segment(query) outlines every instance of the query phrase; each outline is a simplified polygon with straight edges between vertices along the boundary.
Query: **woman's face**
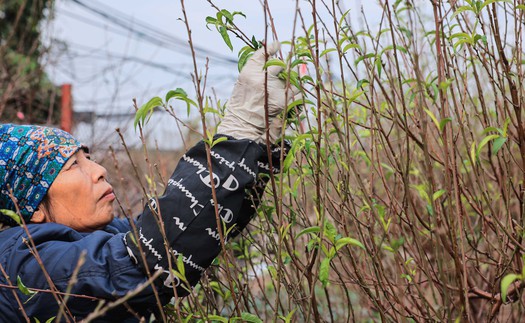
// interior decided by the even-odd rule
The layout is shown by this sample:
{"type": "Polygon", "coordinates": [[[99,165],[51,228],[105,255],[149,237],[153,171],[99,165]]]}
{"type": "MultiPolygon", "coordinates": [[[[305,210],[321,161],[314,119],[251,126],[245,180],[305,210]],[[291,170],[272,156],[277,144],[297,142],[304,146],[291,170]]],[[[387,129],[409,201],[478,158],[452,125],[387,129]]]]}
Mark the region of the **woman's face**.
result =
{"type": "Polygon", "coordinates": [[[52,184],[47,193],[49,200],[49,208],[46,213],[46,222],[53,222],[63,224],[81,232],[90,232],[104,227],[113,220],[113,210],[112,203],[115,198],[112,187],[106,180],[107,174],[106,169],[95,162],[89,159],[89,154],[80,150],[70,158],[52,184]]]}

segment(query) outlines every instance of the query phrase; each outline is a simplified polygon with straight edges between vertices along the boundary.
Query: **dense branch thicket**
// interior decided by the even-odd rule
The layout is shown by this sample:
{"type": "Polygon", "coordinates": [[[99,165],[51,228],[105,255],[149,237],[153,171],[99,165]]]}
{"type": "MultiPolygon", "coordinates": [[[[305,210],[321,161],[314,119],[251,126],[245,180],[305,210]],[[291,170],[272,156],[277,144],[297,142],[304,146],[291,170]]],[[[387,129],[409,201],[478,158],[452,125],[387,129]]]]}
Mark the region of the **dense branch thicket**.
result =
{"type": "MultiPolygon", "coordinates": [[[[285,168],[270,185],[258,218],[242,240],[232,242],[229,246],[237,261],[231,264],[225,256],[189,299],[175,305],[181,316],[208,317],[212,313],[225,317],[251,314],[263,320],[304,321],[452,321],[519,320],[523,315],[523,261],[525,152],[523,35],[525,8],[523,1],[424,1],[379,1],[379,25],[369,26],[364,12],[361,26],[351,22],[347,10],[337,1],[311,1],[295,13],[296,30],[287,59],[291,84],[297,81],[297,63],[307,61],[308,75],[298,79],[304,91],[300,119],[287,134],[293,149],[284,162],[285,168]],[[235,272],[234,291],[222,278],[225,272],[235,272]],[[305,17],[312,12],[316,23],[304,25],[305,17]]],[[[210,20],[249,42],[233,20],[210,20]]],[[[271,8],[265,8],[270,34],[272,29],[271,8]]],[[[290,108],[297,109],[297,101],[290,108]]]]}

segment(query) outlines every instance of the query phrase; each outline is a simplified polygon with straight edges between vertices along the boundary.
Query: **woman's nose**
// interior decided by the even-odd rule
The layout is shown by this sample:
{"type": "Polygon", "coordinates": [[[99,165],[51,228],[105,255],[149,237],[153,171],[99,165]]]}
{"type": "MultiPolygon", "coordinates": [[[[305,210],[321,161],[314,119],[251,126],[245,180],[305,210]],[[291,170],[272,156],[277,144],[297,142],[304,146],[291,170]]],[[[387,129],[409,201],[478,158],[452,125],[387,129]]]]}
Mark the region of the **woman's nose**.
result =
{"type": "Polygon", "coordinates": [[[107,179],[107,172],[106,168],[97,163],[93,161],[90,161],[91,165],[92,164],[93,173],[93,178],[94,182],[97,182],[103,179],[107,179]]]}

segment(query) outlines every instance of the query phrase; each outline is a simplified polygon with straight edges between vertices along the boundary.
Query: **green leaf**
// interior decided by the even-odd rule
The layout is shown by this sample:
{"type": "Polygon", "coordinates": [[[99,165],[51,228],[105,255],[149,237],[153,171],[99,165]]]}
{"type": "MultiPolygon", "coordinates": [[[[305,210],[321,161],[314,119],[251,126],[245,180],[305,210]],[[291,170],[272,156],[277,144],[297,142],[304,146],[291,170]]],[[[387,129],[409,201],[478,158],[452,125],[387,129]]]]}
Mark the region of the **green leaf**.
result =
{"type": "Polygon", "coordinates": [[[168,91],[165,98],[165,102],[168,103],[169,100],[175,97],[176,98],[182,97],[186,98],[187,96],[187,94],[183,89],[179,88],[175,89],[177,90],[172,90],[168,91]]]}
{"type": "Polygon", "coordinates": [[[432,205],[428,204],[426,206],[427,211],[430,215],[434,215],[434,211],[432,205]]]}
{"type": "Polygon", "coordinates": [[[147,118],[151,117],[152,114],[154,110],[157,106],[162,106],[163,104],[162,99],[159,97],[154,97],[151,99],[145,104],[140,107],[136,113],[134,123],[135,130],[139,122],[143,125],[147,118]]]}
{"type": "Polygon", "coordinates": [[[424,109],[424,110],[434,123],[438,129],[440,128],[440,124],[437,119],[435,115],[429,110],[425,108],[424,109]]]}
{"type": "Polygon", "coordinates": [[[286,317],[280,316],[280,317],[285,323],[289,323],[292,322],[292,318],[297,309],[298,308],[294,308],[293,310],[286,315],[286,317]]]}
{"type": "Polygon", "coordinates": [[[505,137],[500,137],[496,139],[495,139],[493,144],[492,151],[492,155],[496,155],[499,150],[500,150],[507,140],[507,138],[505,137]]]}
{"type": "Polygon", "coordinates": [[[434,192],[432,197],[433,201],[435,201],[445,193],[446,193],[446,190],[442,189],[439,190],[435,192],[434,192]]]}
{"type": "Polygon", "coordinates": [[[355,35],[355,37],[361,36],[371,38],[369,39],[373,39],[373,37],[366,31],[364,30],[362,30],[358,32],[355,35]]]}
{"type": "Polygon", "coordinates": [[[505,2],[511,4],[512,4],[512,1],[508,0],[487,0],[485,1],[484,1],[480,8],[478,12],[479,12],[484,8],[490,4],[497,2],[505,2]]]}
{"type": "Polygon", "coordinates": [[[290,70],[289,69],[289,73],[284,70],[283,69],[278,75],[279,78],[283,80],[288,81],[297,88],[301,88],[299,81],[298,73],[296,71],[290,70]]]}
{"type": "Polygon", "coordinates": [[[393,50],[393,49],[398,50],[406,54],[408,53],[407,49],[404,47],[399,45],[395,46],[394,45],[391,45],[387,46],[381,51],[380,56],[382,56],[386,51],[393,50]]]}
{"type": "Polygon", "coordinates": [[[267,268],[270,273],[271,277],[274,279],[276,279],[277,275],[277,271],[275,267],[273,266],[268,266],[267,268]]]}
{"type": "Polygon", "coordinates": [[[218,282],[214,281],[211,281],[209,284],[209,285],[212,289],[212,290],[218,294],[223,297],[224,295],[223,291],[222,291],[220,286],[218,282]]]}
{"type": "Polygon", "coordinates": [[[183,276],[185,276],[185,268],[183,260],[183,257],[181,253],[177,258],[177,264],[176,262],[178,272],[183,276]]]}
{"type": "Polygon", "coordinates": [[[220,10],[218,13],[217,11],[216,18],[218,22],[218,24],[223,25],[224,25],[223,16],[222,12],[220,10]]]}
{"type": "Polygon", "coordinates": [[[206,23],[209,24],[215,24],[217,23],[217,19],[213,17],[209,16],[205,18],[206,23]]]}
{"type": "Polygon", "coordinates": [[[224,141],[226,141],[229,139],[226,137],[219,137],[219,138],[211,142],[213,143],[209,146],[211,146],[210,148],[214,147],[217,144],[224,141]]]}
{"type": "Polygon", "coordinates": [[[454,50],[457,52],[458,48],[462,48],[462,45],[466,43],[468,44],[472,44],[472,42],[468,39],[462,39],[458,41],[453,45],[454,50]]]}
{"type": "Polygon", "coordinates": [[[345,23],[346,16],[349,14],[351,9],[348,9],[348,10],[344,12],[338,22],[338,24],[341,28],[343,25],[343,23],[345,23]]]}
{"type": "Polygon", "coordinates": [[[320,53],[320,57],[321,57],[331,52],[336,51],[336,49],[334,48],[329,48],[324,50],[320,53]]]}
{"type": "Polygon", "coordinates": [[[276,58],[271,58],[273,59],[270,59],[264,64],[263,69],[266,69],[271,66],[279,66],[283,68],[284,70],[286,67],[286,63],[281,60],[276,58]]]}
{"type": "Polygon", "coordinates": [[[359,247],[365,250],[365,248],[363,244],[359,241],[355,239],[349,237],[345,237],[336,241],[335,248],[336,246],[336,251],[337,251],[346,245],[351,245],[359,247]]]}
{"type": "Polygon", "coordinates": [[[502,136],[507,137],[508,126],[510,122],[510,118],[507,118],[505,121],[503,128],[503,131],[502,136]]]}
{"type": "Polygon", "coordinates": [[[381,30],[377,33],[376,38],[378,38],[379,39],[382,35],[392,30],[390,28],[386,28],[381,30]]]}
{"type": "Polygon", "coordinates": [[[321,248],[327,257],[327,258],[331,259],[335,256],[336,252],[335,248],[334,247],[330,247],[329,251],[324,245],[321,245],[321,248]]]}
{"type": "Polygon", "coordinates": [[[283,169],[286,173],[290,167],[295,158],[295,154],[305,146],[307,140],[312,140],[312,134],[308,133],[297,136],[293,141],[292,146],[289,151],[283,163],[283,169]]]}
{"type": "Polygon", "coordinates": [[[246,18],[246,16],[243,12],[237,11],[236,11],[231,14],[234,16],[239,15],[245,18],[246,18]]]}
{"type": "Polygon", "coordinates": [[[363,79],[359,80],[356,86],[356,90],[357,89],[361,88],[364,84],[369,84],[370,82],[366,79],[363,79]]]}
{"type": "Polygon", "coordinates": [[[17,286],[20,291],[25,295],[31,296],[32,295],[36,294],[37,292],[29,290],[23,283],[20,277],[21,276],[17,276],[17,286]]]}
{"type": "Polygon", "coordinates": [[[252,55],[253,53],[253,49],[250,48],[252,47],[247,46],[248,48],[249,49],[241,50],[238,63],[238,71],[240,72],[248,60],[252,55]]]}
{"type": "Polygon", "coordinates": [[[350,44],[345,45],[342,51],[344,52],[342,53],[346,53],[349,49],[357,49],[361,50],[361,49],[360,45],[352,43],[350,44]]]}
{"type": "Polygon", "coordinates": [[[303,59],[301,58],[299,58],[295,59],[290,65],[290,69],[291,67],[292,69],[299,65],[308,63],[303,59]]]}
{"type": "Polygon", "coordinates": [[[207,318],[209,320],[214,320],[224,323],[228,323],[228,319],[217,315],[208,315],[207,318]]]}
{"type": "Polygon", "coordinates": [[[309,75],[305,75],[301,77],[302,82],[305,83],[309,83],[307,82],[313,83],[314,83],[314,82],[311,76],[309,75]]]}
{"type": "Polygon", "coordinates": [[[437,97],[438,97],[438,93],[439,91],[437,85],[435,83],[431,83],[430,86],[430,87],[433,91],[433,95],[434,94],[432,98],[432,101],[435,102],[437,97]]]}
{"type": "Polygon", "coordinates": [[[471,145],[470,154],[470,158],[471,156],[472,163],[476,163],[477,162],[476,153],[476,144],[474,141],[471,145]]]}
{"type": "Polygon", "coordinates": [[[22,222],[19,215],[11,210],[4,209],[0,209],[0,212],[9,217],[17,223],[17,224],[22,225],[22,222]]]}
{"type": "Polygon", "coordinates": [[[254,35],[252,35],[251,43],[253,47],[253,49],[257,50],[258,49],[261,47],[261,43],[257,41],[254,35]]]}
{"type": "Polygon", "coordinates": [[[315,104],[311,101],[306,99],[299,99],[290,103],[287,107],[287,116],[295,107],[299,107],[299,111],[303,110],[302,109],[302,106],[304,106],[304,104],[308,104],[313,105],[315,104]]]}
{"type": "Polygon", "coordinates": [[[233,15],[228,11],[229,10],[223,9],[220,11],[223,16],[227,19],[227,22],[232,22],[233,20],[233,15]]]}
{"type": "Polygon", "coordinates": [[[324,229],[324,233],[329,240],[333,242],[334,241],[337,234],[337,230],[333,224],[328,220],[325,220],[324,229]]]}
{"type": "Polygon", "coordinates": [[[315,248],[316,249],[320,248],[319,247],[319,239],[311,239],[307,244],[306,248],[308,252],[309,252],[315,248]]]}
{"type": "Polygon", "coordinates": [[[326,287],[328,283],[329,274],[330,268],[330,261],[331,259],[327,257],[323,259],[320,265],[319,272],[319,279],[324,287],[326,287]]]}
{"type": "Polygon", "coordinates": [[[428,195],[425,185],[421,184],[419,185],[410,185],[410,187],[415,188],[418,192],[421,197],[429,204],[431,203],[431,201],[428,195]]]}
{"type": "Polygon", "coordinates": [[[462,39],[469,38],[470,40],[470,35],[468,33],[462,32],[458,32],[460,33],[455,33],[450,36],[449,38],[451,39],[458,38],[462,39]]]}
{"type": "Polygon", "coordinates": [[[493,134],[495,135],[490,135],[486,137],[482,140],[477,148],[476,153],[476,158],[479,159],[479,155],[483,147],[488,144],[488,142],[495,139],[500,137],[501,136],[497,135],[493,134]]]}
{"type": "Polygon", "coordinates": [[[455,79],[448,79],[445,81],[441,81],[439,85],[439,89],[446,91],[450,86],[454,80],[455,79]]]}
{"type": "Polygon", "coordinates": [[[524,10],[525,12],[525,4],[519,4],[521,5],[517,5],[516,8],[517,9],[524,10]]]}
{"type": "Polygon", "coordinates": [[[320,227],[318,226],[311,226],[313,227],[306,228],[299,232],[295,237],[295,239],[296,239],[301,236],[305,234],[314,233],[319,233],[320,231],[320,227]]]}
{"type": "Polygon", "coordinates": [[[454,13],[453,12],[452,19],[456,16],[463,12],[467,11],[471,11],[474,12],[473,8],[469,6],[463,6],[459,7],[454,13]]]}
{"type": "Polygon", "coordinates": [[[439,122],[439,128],[440,132],[443,132],[444,128],[445,128],[446,124],[452,121],[452,118],[448,117],[443,119],[439,122]]]}
{"type": "Polygon", "coordinates": [[[376,67],[378,72],[378,77],[381,77],[382,71],[382,67],[383,67],[381,58],[379,56],[375,62],[376,67]]]}
{"type": "Polygon", "coordinates": [[[392,242],[390,246],[394,251],[396,251],[403,245],[405,241],[404,237],[401,237],[397,239],[392,239],[392,242]]]}
{"type": "Polygon", "coordinates": [[[257,323],[261,323],[263,322],[260,318],[253,314],[245,312],[242,312],[241,315],[242,321],[245,322],[257,323]]]}
{"type": "Polygon", "coordinates": [[[44,323],[50,323],[54,321],[56,317],[55,316],[50,318],[44,323]]]}
{"type": "Polygon", "coordinates": [[[487,39],[485,35],[482,35],[476,34],[473,39],[474,41],[474,43],[477,43],[480,39],[485,44],[487,44],[487,39]]]}
{"type": "Polygon", "coordinates": [[[493,132],[497,132],[501,135],[503,135],[503,130],[495,127],[488,127],[483,130],[482,134],[486,134],[492,131],[493,132]]]}
{"type": "Polygon", "coordinates": [[[354,65],[356,66],[362,61],[369,58],[375,57],[377,55],[374,53],[369,53],[364,55],[363,55],[359,57],[355,60],[354,65]]]}
{"type": "Polygon", "coordinates": [[[289,230],[290,229],[292,224],[291,223],[286,225],[282,224],[284,225],[280,228],[281,237],[282,235],[283,237],[287,235],[289,230]]]}
{"type": "Polygon", "coordinates": [[[517,274],[507,274],[501,281],[501,296],[502,300],[505,304],[506,301],[507,293],[509,287],[514,281],[523,279],[522,278],[522,276],[517,274]]]}
{"type": "Polygon", "coordinates": [[[220,26],[218,30],[227,46],[229,47],[232,52],[233,50],[233,46],[232,46],[230,38],[225,27],[221,26],[220,26]]]}
{"type": "Polygon", "coordinates": [[[413,32],[408,29],[401,26],[399,26],[398,29],[404,33],[407,38],[412,38],[413,34],[411,33],[413,32]]]}
{"type": "Polygon", "coordinates": [[[187,94],[183,89],[179,88],[175,89],[177,90],[170,90],[166,95],[166,105],[170,99],[174,98],[182,101],[186,103],[188,117],[189,115],[191,110],[190,109],[192,105],[196,107],[196,103],[192,100],[188,98],[187,94]]]}

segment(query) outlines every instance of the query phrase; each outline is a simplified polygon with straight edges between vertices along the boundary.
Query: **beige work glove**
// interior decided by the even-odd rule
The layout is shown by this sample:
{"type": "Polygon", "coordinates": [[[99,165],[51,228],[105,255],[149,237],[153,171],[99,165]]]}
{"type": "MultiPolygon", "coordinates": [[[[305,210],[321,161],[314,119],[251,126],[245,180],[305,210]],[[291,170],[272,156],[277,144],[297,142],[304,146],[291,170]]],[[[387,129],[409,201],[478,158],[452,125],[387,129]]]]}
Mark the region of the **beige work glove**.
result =
{"type": "MultiPolygon", "coordinates": [[[[234,87],[231,97],[226,106],[225,114],[223,119],[216,132],[222,134],[229,135],[237,139],[250,139],[260,143],[266,143],[265,97],[266,93],[265,88],[265,71],[263,67],[267,61],[264,48],[260,48],[252,56],[243,68],[234,87]]],[[[274,119],[286,109],[287,105],[299,91],[294,86],[286,87],[286,82],[278,77],[279,73],[282,71],[282,67],[273,65],[267,68],[268,118],[268,124],[272,125],[271,140],[277,139],[281,132],[279,126],[283,124],[277,120],[273,123],[274,119]]],[[[280,48],[279,42],[267,46],[267,52],[269,56],[274,55],[280,48]]]]}

